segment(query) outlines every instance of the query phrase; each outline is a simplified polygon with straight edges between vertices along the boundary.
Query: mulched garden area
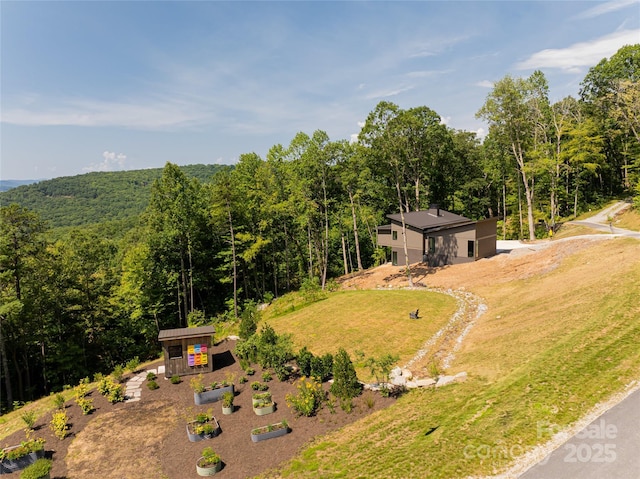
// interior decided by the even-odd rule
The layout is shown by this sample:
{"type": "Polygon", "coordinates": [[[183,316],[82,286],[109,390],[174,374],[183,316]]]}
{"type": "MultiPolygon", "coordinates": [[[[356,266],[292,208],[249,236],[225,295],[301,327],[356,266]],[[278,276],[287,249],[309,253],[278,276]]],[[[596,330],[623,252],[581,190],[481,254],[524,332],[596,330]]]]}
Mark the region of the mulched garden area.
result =
{"type": "MultiPolygon", "coordinates": [[[[295,381],[281,382],[275,378],[267,383],[276,405],[276,412],[258,417],[252,410],[252,381],[262,381],[260,369],[242,385],[237,380],[244,374],[232,353],[236,341],[225,341],[213,347],[215,371],[204,375],[204,384],[235,377],[236,396],[234,414],[223,416],[220,402],[199,406],[195,405],[189,382],[190,376],[183,377],[181,383],[174,385],[162,376],[158,378],[159,389],[151,391],[143,382],[141,401],[112,405],[96,391],[91,392],[95,410],[91,415],[83,415],[74,401],[67,402],[66,408],[69,419],[69,436],[63,440],[58,439],[49,431],[50,414],[38,420],[35,436],[46,439],[45,449],[54,461],[51,477],[55,479],[76,478],[149,478],[184,479],[197,478],[195,464],[204,447],[211,446],[221,456],[224,466],[216,476],[227,478],[242,478],[251,477],[277,467],[281,463],[291,458],[315,437],[344,426],[391,404],[394,400],[369,391],[354,400],[355,408],[347,415],[336,403],[332,410],[326,404],[316,417],[296,417],[286,403],[285,396],[289,393],[296,393],[295,381]],[[186,430],[187,417],[210,410],[220,423],[222,433],[215,438],[193,443],[188,441],[186,430]],[[286,418],[292,432],[282,437],[256,443],[251,441],[250,432],[253,428],[278,422],[286,418]]],[[[18,444],[25,439],[23,431],[4,439],[2,446],[18,444]]],[[[4,477],[19,477],[18,472],[4,477]]]]}

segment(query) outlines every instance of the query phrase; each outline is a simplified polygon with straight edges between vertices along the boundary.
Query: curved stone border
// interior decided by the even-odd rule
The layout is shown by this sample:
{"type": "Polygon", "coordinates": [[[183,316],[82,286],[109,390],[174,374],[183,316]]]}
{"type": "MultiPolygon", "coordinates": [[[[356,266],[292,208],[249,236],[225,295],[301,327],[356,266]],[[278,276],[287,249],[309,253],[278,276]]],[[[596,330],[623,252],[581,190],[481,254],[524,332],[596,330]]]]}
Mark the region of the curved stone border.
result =
{"type": "MultiPolygon", "coordinates": [[[[448,369],[463,341],[466,336],[473,327],[478,318],[488,310],[487,306],[483,302],[481,298],[469,292],[463,290],[459,290],[431,288],[412,288],[415,290],[419,289],[448,295],[456,299],[458,305],[457,309],[448,322],[430,338],[426,342],[411,360],[402,367],[403,370],[409,369],[417,362],[425,357],[433,346],[443,335],[445,339],[445,344],[454,343],[449,349],[448,354],[441,360],[443,369],[448,369]]],[[[436,355],[440,352],[435,352],[436,355]]]]}

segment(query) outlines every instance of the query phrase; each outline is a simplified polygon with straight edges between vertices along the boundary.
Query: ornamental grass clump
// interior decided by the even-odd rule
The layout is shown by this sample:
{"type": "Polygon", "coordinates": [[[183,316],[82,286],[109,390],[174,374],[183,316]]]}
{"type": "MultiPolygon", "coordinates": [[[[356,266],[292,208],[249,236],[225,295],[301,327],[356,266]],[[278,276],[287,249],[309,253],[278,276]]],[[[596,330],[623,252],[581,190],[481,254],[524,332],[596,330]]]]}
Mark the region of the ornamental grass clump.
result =
{"type": "Polygon", "coordinates": [[[26,430],[27,434],[30,434],[33,429],[34,426],[37,418],[37,415],[35,411],[31,410],[32,411],[26,411],[22,413],[21,418],[25,424],[26,426],[26,430]]]}
{"type": "Polygon", "coordinates": [[[287,405],[293,409],[298,416],[313,416],[321,407],[326,395],[320,382],[312,378],[302,377],[297,384],[298,394],[287,394],[286,399],[287,405]]]}
{"type": "Polygon", "coordinates": [[[40,458],[30,465],[23,469],[20,475],[20,479],[41,479],[48,478],[52,467],[52,461],[44,458],[40,458]]]}

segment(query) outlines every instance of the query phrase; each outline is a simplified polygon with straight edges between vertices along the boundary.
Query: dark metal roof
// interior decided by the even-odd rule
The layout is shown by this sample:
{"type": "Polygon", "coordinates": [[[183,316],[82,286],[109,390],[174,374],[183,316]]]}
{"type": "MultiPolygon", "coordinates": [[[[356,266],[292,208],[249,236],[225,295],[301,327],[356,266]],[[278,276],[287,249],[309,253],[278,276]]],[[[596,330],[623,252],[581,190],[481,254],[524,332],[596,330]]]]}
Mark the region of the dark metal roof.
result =
{"type": "MultiPolygon", "coordinates": [[[[462,216],[440,209],[428,209],[430,210],[415,211],[404,213],[404,217],[406,225],[421,230],[429,230],[433,229],[440,230],[446,228],[460,226],[474,223],[474,221],[462,216]]],[[[400,213],[386,215],[388,219],[401,224],[402,221],[400,213]]]]}
{"type": "Polygon", "coordinates": [[[378,232],[385,233],[391,233],[391,224],[387,224],[389,225],[384,225],[378,226],[378,232]]]}
{"type": "Polygon", "coordinates": [[[195,337],[209,336],[214,334],[215,330],[213,326],[203,326],[199,327],[182,328],[163,330],[159,331],[158,340],[162,341],[178,339],[183,339],[195,337]]]}

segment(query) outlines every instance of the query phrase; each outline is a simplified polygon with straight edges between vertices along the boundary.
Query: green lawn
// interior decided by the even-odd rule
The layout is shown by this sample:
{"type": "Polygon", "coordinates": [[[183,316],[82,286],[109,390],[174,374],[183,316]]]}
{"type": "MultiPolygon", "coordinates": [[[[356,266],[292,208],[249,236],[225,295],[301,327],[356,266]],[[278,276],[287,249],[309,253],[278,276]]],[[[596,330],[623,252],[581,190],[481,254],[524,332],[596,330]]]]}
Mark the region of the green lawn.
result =
{"type": "Polygon", "coordinates": [[[640,245],[634,239],[601,242],[566,260],[552,272],[495,287],[488,285],[476,291],[488,302],[489,309],[468,336],[453,367],[469,372],[469,381],[439,389],[415,390],[400,398],[395,405],[315,441],[278,472],[285,477],[328,477],[451,478],[494,474],[506,468],[526,451],[550,438],[550,425],[564,427],[576,421],[596,405],[640,377],[640,267],[637,255],[640,245]]]}
{"type": "MultiPolygon", "coordinates": [[[[377,357],[388,353],[400,356],[399,365],[404,364],[413,358],[422,345],[447,323],[456,308],[456,301],[450,296],[434,292],[415,290],[362,290],[330,293],[327,298],[287,314],[273,317],[267,309],[264,319],[279,333],[291,333],[297,350],[305,345],[315,354],[334,353],[342,346],[355,359],[355,350],[363,351],[367,357],[377,357]],[[420,310],[420,320],[409,319],[409,312],[416,309],[420,310]]],[[[367,371],[358,367],[357,371],[360,379],[369,379],[367,371]]]]}

